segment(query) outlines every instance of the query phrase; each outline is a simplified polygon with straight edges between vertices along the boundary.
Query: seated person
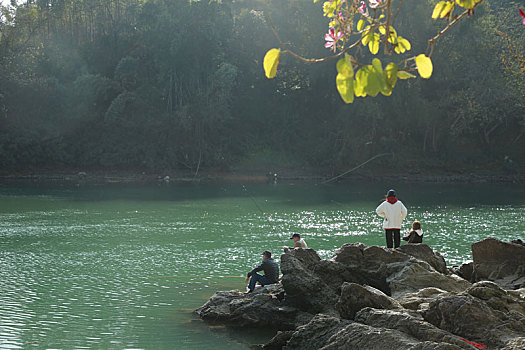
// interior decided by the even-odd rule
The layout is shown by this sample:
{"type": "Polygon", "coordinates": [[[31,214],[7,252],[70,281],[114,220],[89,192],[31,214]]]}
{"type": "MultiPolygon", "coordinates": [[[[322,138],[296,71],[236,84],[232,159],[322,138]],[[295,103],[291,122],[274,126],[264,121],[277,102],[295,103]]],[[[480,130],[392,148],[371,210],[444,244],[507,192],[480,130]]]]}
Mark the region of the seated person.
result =
{"type": "Polygon", "coordinates": [[[263,259],[262,263],[247,274],[247,278],[245,279],[245,283],[249,282],[248,289],[248,293],[252,293],[255,288],[257,282],[263,286],[265,285],[277,283],[279,278],[279,266],[271,257],[271,252],[265,250],[262,254],[263,259]],[[265,271],[263,276],[256,273],[260,271],[265,271]]]}
{"type": "MultiPolygon", "coordinates": [[[[306,242],[301,238],[300,234],[296,233],[289,238],[292,239],[294,242],[294,246],[290,248],[301,248],[306,249],[308,248],[306,242]]],[[[284,247],[287,248],[289,247],[284,247]]]]}
{"type": "Polygon", "coordinates": [[[412,229],[403,238],[403,240],[408,241],[408,243],[422,243],[423,236],[423,232],[421,228],[421,223],[418,221],[414,221],[412,225],[412,229]]]}

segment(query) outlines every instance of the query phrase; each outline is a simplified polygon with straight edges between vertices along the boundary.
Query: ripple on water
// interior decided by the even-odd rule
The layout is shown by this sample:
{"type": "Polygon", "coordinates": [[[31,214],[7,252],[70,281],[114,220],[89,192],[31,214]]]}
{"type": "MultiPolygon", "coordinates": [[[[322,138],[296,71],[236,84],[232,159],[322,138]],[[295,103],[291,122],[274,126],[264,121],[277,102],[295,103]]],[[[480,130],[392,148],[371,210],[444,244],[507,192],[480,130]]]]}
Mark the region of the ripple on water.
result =
{"type": "MultiPolygon", "coordinates": [[[[0,281],[0,348],[26,348],[30,345],[41,348],[201,348],[231,349],[248,347],[239,339],[266,340],[248,333],[236,334],[226,330],[210,329],[195,321],[188,312],[203,303],[215,289],[244,289],[243,275],[259,262],[261,250],[270,249],[277,257],[283,245],[290,245],[290,233],[301,233],[322,258],[330,258],[334,249],[345,243],[362,242],[368,245],[384,245],[384,234],[380,227],[381,221],[373,211],[375,204],[360,205],[336,204],[303,207],[277,201],[269,202],[274,208],[266,214],[260,213],[249,199],[227,198],[192,201],[145,203],[141,201],[97,202],[72,202],[56,201],[47,204],[50,210],[23,210],[19,213],[0,212],[0,245],[0,270],[6,273],[0,281]]],[[[426,243],[441,252],[449,263],[456,264],[470,258],[470,244],[491,234],[503,239],[509,239],[525,229],[522,217],[524,206],[420,206],[409,208],[408,222],[417,219],[422,221],[426,243]]]]}

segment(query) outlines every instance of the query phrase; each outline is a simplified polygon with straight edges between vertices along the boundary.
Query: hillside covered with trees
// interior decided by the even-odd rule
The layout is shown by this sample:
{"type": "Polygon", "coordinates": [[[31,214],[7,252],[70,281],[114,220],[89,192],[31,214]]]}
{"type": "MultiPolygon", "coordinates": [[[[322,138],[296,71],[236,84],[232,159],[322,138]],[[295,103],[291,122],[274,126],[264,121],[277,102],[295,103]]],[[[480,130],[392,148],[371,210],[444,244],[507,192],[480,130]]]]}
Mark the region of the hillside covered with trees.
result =
{"type": "MultiPolygon", "coordinates": [[[[507,33],[519,44],[525,43],[525,31],[517,15],[519,4],[513,1],[486,1],[478,7],[473,15],[452,29],[436,46],[433,77],[428,80],[415,79],[400,81],[390,97],[360,98],[350,105],[343,104],[334,84],[336,71],[333,62],[305,64],[287,56],[281,61],[278,77],[267,80],[262,69],[262,56],[277,43],[265,14],[270,14],[282,40],[305,57],[322,57],[331,53],[323,47],[327,24],[319,4],[306,0],[268,1],[248,0],[198,1],[176,0],[32,0],[2,7],[0,17],[0,168],[4,171],[47,169],[118,169],[151,171],[246,168],[263,170],[266,166],[305,167],[329,173],[337,173],[385,152],[393,152],[393,156],[378,159],[376,166],[398,169],[465,169],[470,167],[492,169],[496,171],[518,171],[525,162],[525,76],[508,73],[500,57],[508,50],[505,41],[495,30],[507,33]],[[505,155],[514,161],[511,167],[504,161],[505,155]]],[[[441,28],[430,17],[435,0],[405,0],[396,28],[411,41],[413,50],[424,50],[428,39],[441,28]]]]}

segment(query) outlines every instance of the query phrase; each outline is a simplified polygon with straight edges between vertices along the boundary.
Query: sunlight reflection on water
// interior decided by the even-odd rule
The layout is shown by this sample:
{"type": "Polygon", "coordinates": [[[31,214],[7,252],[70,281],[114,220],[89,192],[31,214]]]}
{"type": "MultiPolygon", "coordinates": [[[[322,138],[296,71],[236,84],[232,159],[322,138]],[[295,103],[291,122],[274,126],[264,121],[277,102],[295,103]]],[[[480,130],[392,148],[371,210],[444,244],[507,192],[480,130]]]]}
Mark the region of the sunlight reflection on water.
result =
{"type": "MultiPolygon", "coordinates": [[[[199,306],[217,289],[245,289],[242,276],[260,261],[260,253],[267,248],[278,257],[283,245],[290,245],[291,233],[300,233],[322,258],[330,258],[334,250],[345,243],[361,242],[370,245],[384,245],[384,234],[380,226],[381,222],[374,212],[377,201],[345,201],[339,191],[318,196],[298,190],[278,195],[265,193],[256,197],[263,211],[257,209],[250,198],[236,195],[193,199],[144,199],[140,197],[115,200],[122,193],[109,191],[106,195],[113,200],[83,198],[70,198],[75,192],[59,193],[55,195],[6,195],[0,202],[0,269],[3,273],[0,283],[0,348],[192,348],[243,349],[253,342],[264,342],[270,334],[207,327],[191,315],[190,311],[199,306]]],[[[470,244],[490,235],[507,240],[523,235],[525,225],[522,219],[525,203],[472,204],[460,201],[450,204],[419,203],[414,200],[406,202],[409,210],[405,232],[412,220],[421,220],[425,234],[424,242],[442,253],[449,264],[458,264],[470,258],[470,244]]],[[[165,196],[165,192],[152,194],[147,196],[165,196]]]]}

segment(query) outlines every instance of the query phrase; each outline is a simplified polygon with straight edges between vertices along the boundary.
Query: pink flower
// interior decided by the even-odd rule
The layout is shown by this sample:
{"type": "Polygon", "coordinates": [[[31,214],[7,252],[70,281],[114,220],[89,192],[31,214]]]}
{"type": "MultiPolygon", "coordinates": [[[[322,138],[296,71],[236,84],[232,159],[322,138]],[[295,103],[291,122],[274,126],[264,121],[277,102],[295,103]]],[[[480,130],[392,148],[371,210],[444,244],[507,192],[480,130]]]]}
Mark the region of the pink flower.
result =
{"type": "Polygon", "coordinates": [[[344,36],[344,32],[340,31],[336,33],[334,28],[330,28],[329,31],[325,36],[326,43],[325,44],[325,48],[329,48],[334,46],[337,42],[338,41],[344,36]]]}
{"type": "Polygon", "coordinates": [[[360,1],[359,11],[363,16],[368,17],[369,15],[368,9],[365,2],[364,1],[360,1]]]}
{"type": "Polygon", "coordinates": [[[523,10],[519,9],[519,12],[521,16],[523,19],[523,25],[525,25],[525,12],[523,10]]]}
{"type": "Polygon", "coordinates": [[[369,0],[369,4],[370,8],[375,8],[379,7],[382,3],[382,0],[369,0]]]}
{"type": "Polygon", "coordinates": [[[364,14],[366,10],[366,3],[364,1],[360,1],[359,12],[362,14],[364,14]]]}

